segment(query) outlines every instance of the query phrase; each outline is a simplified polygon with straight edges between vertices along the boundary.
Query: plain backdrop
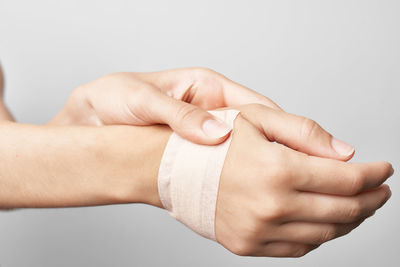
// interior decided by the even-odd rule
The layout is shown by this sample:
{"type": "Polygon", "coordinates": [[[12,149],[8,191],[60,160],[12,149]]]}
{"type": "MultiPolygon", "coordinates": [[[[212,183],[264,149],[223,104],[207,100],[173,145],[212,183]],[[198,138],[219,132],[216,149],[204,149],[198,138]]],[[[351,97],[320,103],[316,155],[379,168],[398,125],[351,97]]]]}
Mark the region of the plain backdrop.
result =
{"type": "MultiPolygon", "coordinates": [[[[0,59],[6,75],[6,101],[20,123],[45,123],[61,109],[71,91],[77,86],[108,73],[120,71],[153,71],[179,67],[198,66],[209,67],[273,99],[289,112],[313,118],[336,136],[354,145],[357,151],[353,161],[387,160],[393,163],[395,169],[400,169],[400,50],[400,0],[273,1],[179,1],[175,0],[161,1],[85,1],[79,0],[57,1],[34,1],[0,0],[0,59]]],[[[399,175],[395,174],[389,182],[393,192],[391,200],[371,218],[348,236],[329,242],[302,258],[294,259],[252,258],[233,255],[218,244],[198,236],[170,217],[164,210],[144,205],[123,205],[85,208],[21,210],[0,213],[0,267],[29,266],[302,266],[399,266],[400,204],[399,175]]]]}

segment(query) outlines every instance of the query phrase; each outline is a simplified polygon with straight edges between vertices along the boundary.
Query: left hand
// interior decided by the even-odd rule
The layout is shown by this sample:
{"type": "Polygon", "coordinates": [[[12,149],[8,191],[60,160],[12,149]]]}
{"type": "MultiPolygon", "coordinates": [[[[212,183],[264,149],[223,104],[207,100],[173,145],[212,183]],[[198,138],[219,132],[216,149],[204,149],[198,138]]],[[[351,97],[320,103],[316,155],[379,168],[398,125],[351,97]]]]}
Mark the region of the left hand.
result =
{"type": "Polygon", "coordinates": [[[199,144],[212,145],[220,143],[226,139],[231,129],[205,110],[254,103],[262,104],[272,108],[280,110],[278,106],[268,98],[230,80],[224,76],[212,70],[204,68],[185,68],[149,73],[118,73],[107,75],[89,83],[78,87],[70,96],[65,107],[55,118],[51,120],[49,124],[72,124],[95,125],[125,124],[136,125],[168,124],[173,130],[186,139],[199,144]]]}
{"type": "Polygon", "coordinates": [[[1,65],[0,66],[0,121],[14,121],[14,119],[6,106],[4,102],[4,89],[5,85],[4,81],[4,77],[1,65]]]}
{"type": "MultiPolygon", "coordinates": [[[[231,129],[205,110],[238,106],[250,103],[269,107],[276,111],[282,111],[272,100],[230,80],[224,76],[212,70],[201,68],[186,68],[159,72],[143,73],[117,73],[105,76],[75,89],[64,108],[50,123],[55,124],[72,124],[95,125],[123,124],[136,125],[168,124],[176,133],[193,142],[208,145],[219,144],[226,139],[231,129]]],[[[278,134],[274,138],[278,141],[287,139],[289,135],[297,136],[303,140],[304,147],[299,147],[299,144],[288,142],[287,146],[297,150],[303,150],[310,155],[348,161],[354,154],[353,147],[333,137],[313,121],[300,117],[296,119],[296,124],[300,127],[294,127],[285,116],[286,112],[277,112],[280,124],[286,127],[288,131],[278,134]]]]}

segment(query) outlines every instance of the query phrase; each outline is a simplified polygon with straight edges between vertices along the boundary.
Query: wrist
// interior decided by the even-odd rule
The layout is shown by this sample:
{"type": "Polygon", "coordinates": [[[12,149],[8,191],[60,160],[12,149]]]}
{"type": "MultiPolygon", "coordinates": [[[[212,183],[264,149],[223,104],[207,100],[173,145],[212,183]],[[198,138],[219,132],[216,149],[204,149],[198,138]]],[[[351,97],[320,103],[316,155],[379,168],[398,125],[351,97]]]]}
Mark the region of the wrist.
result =
{"type": "Polygon", "coordinates": [[[104,162],[111,167],[111,172],[107,181],[103,186],[104,192],[114,199],[113,202],[122,203],[143,203],[159,207],[163,207],[159,198],[157,180],[159,167],[163,153],[169,137],[172,132],[169,127],[163,126],[148,126],[144,127],[126,126],[113,126],[113,135],[108,135],[107,140],[101,144],[99,153],[106,151],[108,155],[104,162]]]}

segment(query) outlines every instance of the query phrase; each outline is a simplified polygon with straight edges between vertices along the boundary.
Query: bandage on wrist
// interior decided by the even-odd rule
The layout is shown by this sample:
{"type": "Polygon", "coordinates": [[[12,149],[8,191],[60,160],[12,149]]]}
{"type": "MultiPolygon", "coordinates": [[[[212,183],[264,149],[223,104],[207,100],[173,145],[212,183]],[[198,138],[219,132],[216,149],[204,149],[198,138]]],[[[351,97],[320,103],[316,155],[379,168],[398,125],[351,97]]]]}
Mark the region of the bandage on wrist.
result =
{"type": "MultiPolygon", "coordinates": [[[[165,209],[167,209],[170,215],[197,233],[209,239],[216,240],[215,235],[215,214],[219,183],[220,178],[225,159],[231,140],[231,136],[221,144],[212,146],[202,145],[195,144],[184,139],[175,133],[172,133],[164,151],[159,170],[158,179],[158,188],[160,199],[165,209]]],[[[209,112],[233,128],[233,122],[240,111],[234,110],[209,111],[209,112]]]]}

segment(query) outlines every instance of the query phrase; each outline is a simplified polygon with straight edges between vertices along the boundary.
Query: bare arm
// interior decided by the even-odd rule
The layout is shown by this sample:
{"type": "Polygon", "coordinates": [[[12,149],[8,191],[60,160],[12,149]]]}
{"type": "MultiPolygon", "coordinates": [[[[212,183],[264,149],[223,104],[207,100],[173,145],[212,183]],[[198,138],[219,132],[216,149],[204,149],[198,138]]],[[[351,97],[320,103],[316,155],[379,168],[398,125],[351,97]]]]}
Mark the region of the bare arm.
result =
{"type": "Polygon", "coordinates": [[[169,128],[161,126],[138,127],[128,126],[82,127],[45,126],[26,125],[3,121],[0,125],[0,208],[84,206],[123,203],[142,202],[161,207],[158,196],[157,185],[157,178],[158,168],[164,148],[170,133],[169,128]]]}
{"type": "MultiPolygon", "coordinates": [[[[383,205],[391,195],[389,187],[382,184],[394,171],[388,162],[358,163],[348,163],[336,160],[313,157],[288,148],[282,144],[291,143],[297,147],[305,140],[292,129],[303,125],[305,119],[260,105],[250,105],[242,108],[241,114],[235,122],[231,145],[226,156],[221,178],[216,206],[216,236],[219,243],[238,255],[294,257],[302,256],[327,241],[348,233],[383,205]]],[[[126,203],[144,203],[161,207],[157,186],[157,176],[161,158],[171,130],[163,126],[136,127],[132,126],[103,126],[95,127],[73,126],[45,126],[25,125],[4,121],[0,125],[0,208],[81,206],[126,203]]],[[[309,121],[309,130],[318,135],[323,129],[309,121]]]]}

